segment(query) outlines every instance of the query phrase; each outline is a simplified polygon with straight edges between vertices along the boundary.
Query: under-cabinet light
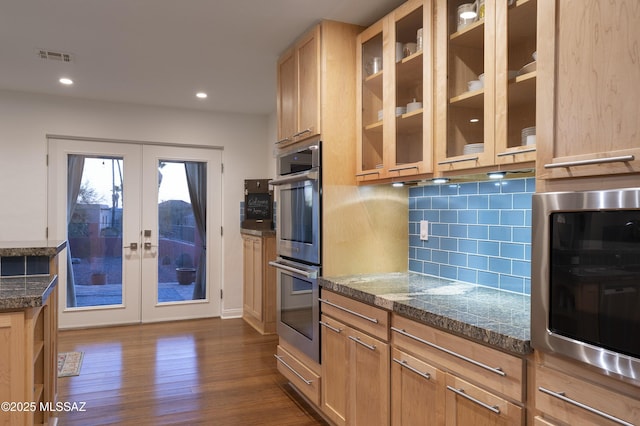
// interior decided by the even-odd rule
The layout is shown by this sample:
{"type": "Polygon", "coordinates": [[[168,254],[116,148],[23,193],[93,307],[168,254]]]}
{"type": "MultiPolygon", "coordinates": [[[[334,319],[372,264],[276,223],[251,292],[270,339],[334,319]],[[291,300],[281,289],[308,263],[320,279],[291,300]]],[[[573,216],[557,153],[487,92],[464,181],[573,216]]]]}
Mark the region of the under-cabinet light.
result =
{"type": "Polygon", "coordinates": [[[488,172],[487,175],[490,179],[501,179],[505,177],[506,173],[507,172],[501,171],[495,171],[493,172],[488,172]]]}
{"type": "Polygon", "coordinates": [[[449,182],[450,180],[449,178],[439,177],[440,178],[436,178],[432,179],[432,183],[437,184],[444,184],[449,182]]]}

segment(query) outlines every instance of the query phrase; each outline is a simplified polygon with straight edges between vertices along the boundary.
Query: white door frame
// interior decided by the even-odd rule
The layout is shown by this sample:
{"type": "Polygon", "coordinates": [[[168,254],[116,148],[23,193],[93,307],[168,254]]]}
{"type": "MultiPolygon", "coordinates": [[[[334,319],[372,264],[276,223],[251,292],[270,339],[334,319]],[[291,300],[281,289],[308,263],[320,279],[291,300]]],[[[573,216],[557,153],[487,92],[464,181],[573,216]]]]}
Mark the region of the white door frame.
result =
{"type": "MultiPolygon", "coordinates": [[[[198,301],[177,307],[162,304],[161,308],[162,314],[142,316],[142,285],[138,286],[138,292],[127,292],[123,285],[123,304],[134,304],[138,306],[136,317],[125,312],[124,306],[114,306],[88,309],[78,308],[66,309],[67,250],[61,252],[59,262],[59,324],[61,329],[122,324],[138,323],[142,321],[151,322],[191,318],[218,317],[221,311],[221,300],[218,296],[222,287],[223,263],[222,236],[216,231],[222,227],[223,189],[221,172],[219,168],[207,173],[208,181],[208,195],[207,218],[207,252],[208,298],[204,301],[198,301]],[[206,304],[207,308],[192,309],[196,306],[206,304]]],[[[162,147],[174,153],[182,152],[181,157],[187,160],[198,161],[193,155],[185,154],[191,148],[215,151],[222,162],[222,147],[192,145],[178,145],[140,141],[118,140],[47,135],[48,165],[47,211],[48,239],[66,240],[67,225],[66,220],[67,154],[74,153],[80,154],[87,153],[110,156],[123,156],[137,150],[142,153],[143,145],[162,147]],[[63,143],[67,149],[60,149],[63,143]]],[[[135,230],[123,229],[123,244],[138,241],[140,248],[137,253],[125,249],[122,257],[133,258],[142,256],[142,238],[139,234],[142,224],[135,230]]],[[[124,193],[125,201],[131,207],[136,201],[127,200],[127,194],[131,195],[136,189],[140,194],[143,188],[137,188],[131,178],[126,178],[128,191],[124,193]]],[[[142,273],[140,266],[134,267],[129,266],[129,271],[123,271],[123,281],[125,273],[134,274],[141,279],[142,273]]],[[[140,206],[136,213],[141,217],[140,206]]],[[[157,299],[157,285],[155,293],[157,299]]],[[[135,179],[140,182],[141,178],[135,179]]]]}

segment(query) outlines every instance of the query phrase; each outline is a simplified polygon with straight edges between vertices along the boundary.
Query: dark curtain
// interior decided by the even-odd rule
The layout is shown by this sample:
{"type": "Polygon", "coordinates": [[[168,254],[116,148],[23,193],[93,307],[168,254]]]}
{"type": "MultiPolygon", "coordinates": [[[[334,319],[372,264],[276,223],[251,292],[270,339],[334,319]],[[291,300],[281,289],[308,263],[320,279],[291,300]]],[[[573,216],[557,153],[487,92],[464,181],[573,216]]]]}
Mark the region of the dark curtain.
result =
{"type": "Polygon", "coordinates": [[[197,231],[202,245],[196,273],[195,283],[193,295],[193,300],[202,299],[206,298],[206,232],[206,208],[207,204],[206,189],[206,163],[196,162],[185,162],[185,168],[188,188],[197,231]]]}
{"type": "MultiPolygon", "coordinates": [[[[68,228],[71,221],[77,204],[77,200],[80,190],[85,158],[84,156],[70,154],[68,158],[67,193],[67,241],[68,239],[68,228]]],[[[66,282],[67,288],[67,307],[77,307],[75,287],[75,280],[73,268],[71,247],[67,243],[67,278],[66,282]]]]}

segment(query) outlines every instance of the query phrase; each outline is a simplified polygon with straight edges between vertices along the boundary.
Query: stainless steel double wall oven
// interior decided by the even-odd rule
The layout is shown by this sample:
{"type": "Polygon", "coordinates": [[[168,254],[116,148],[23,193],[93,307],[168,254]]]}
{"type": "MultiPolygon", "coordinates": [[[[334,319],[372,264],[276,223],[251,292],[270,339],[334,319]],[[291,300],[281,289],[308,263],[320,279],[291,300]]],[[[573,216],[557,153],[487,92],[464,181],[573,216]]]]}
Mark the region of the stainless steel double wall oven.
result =
{"type": "Polygon", "coordinates": [[[278,177],[270,182],[276,189],[276,212],[277,260],[269,263],[277,269],[277,329],[279,336],[316,361],[320,361],[319,307],[318,303],[319,291],[317,279],[321,270],[321,143],[318,138],[281,150],[277,159],[278,177]]]}
{"type": "Polygon", "coordinates": [[[532,248],[532,344],[536,349],[564,355],[605,370],[606,374],[636,379],[640,378],[640,188],[601,191],[540,193],[533,195],[532,248]]]}

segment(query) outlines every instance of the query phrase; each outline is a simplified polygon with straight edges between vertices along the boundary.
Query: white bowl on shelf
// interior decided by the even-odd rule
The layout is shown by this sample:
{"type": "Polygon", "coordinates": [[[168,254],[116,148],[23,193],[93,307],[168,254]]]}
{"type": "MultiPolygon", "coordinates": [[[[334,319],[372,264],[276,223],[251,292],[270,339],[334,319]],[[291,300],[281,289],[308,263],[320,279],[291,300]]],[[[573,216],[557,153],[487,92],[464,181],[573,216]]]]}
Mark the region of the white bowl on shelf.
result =
{"type": "Polygon", "coordinates": [[[399,106],[398,108],[397,106],[395,111],[396,117],[398,117],[407,112],[407,108],[405,107],[399,106]]]}
{"type": "Polygon", "coordinates": [[[467,86],[468,84],[468,90],[470,91],[474,91],[479,90],[483,88],[483,84],[481,80],[470,80],[472,81],[468,81],[467,86]]]}
{"type": "Polygon", "coordinates": [[[406,111],[407,113],[415,111],[421,109],[423,106],[422,102],[418,102],[414,100],[414,101],[407,104],[406,109],[406,111]]]}
{"type": "Polygon", "coordinates": [[[377,112],[377,117],[378,121],[382,121],[383,119],[383,115],[384,111],[382,109],[377,112]]]}

